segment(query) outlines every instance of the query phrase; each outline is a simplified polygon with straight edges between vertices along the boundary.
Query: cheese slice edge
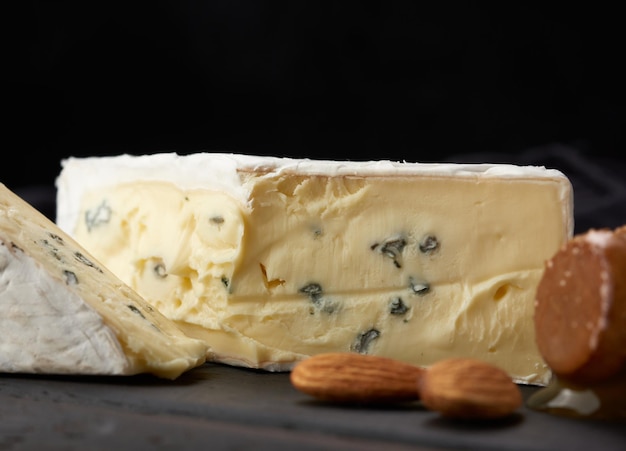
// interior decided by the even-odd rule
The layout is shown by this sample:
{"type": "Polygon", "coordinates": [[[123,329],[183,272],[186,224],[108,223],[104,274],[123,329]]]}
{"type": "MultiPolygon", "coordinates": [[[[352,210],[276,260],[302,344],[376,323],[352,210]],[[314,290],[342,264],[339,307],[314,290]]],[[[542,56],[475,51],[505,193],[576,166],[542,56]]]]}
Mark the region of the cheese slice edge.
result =
{"type": "Polygon", "coordinates": [[[0,371],[14,373],[64,374],[81,375],[130,375],[142,373],[151,373],[159,377],[174,379],[186,371],[203,363],[206,358],[206,344],[186,336],[173,322],[162,315],[51,221],[4,185],[0,183],[0,328],[3,338],[0,347],[0,371]]]}

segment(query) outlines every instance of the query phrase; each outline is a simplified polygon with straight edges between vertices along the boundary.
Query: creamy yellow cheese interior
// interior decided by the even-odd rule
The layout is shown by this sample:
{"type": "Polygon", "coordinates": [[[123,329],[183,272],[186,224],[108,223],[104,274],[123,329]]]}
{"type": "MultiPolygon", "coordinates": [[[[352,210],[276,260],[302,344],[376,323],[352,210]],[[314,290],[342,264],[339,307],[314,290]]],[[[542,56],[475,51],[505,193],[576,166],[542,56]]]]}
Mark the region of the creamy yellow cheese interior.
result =
{"type": "Polygon", "coordinates": [[[471,356],[501,365],[519,382],[546,384],[550,374],[535,345],[532,316],[535,290],[543,270],[543,264],[569,236],[563,206],[561,181],[545,178],[410,176],[332,176],[240,171],[241,182],[249,192],[249,206],[223,192],[209,189],[181,189],[167,182],[141,181],[120,184],[86,192],[80,203],[81,217],[73,236],[109,268],[189,334],[204,339],[211,348],[211,359],[231,364],[273,370],[286,370],[303,357],[329,351],[350,351],[382,355],[425,366],[449,356],[471,356]]]}

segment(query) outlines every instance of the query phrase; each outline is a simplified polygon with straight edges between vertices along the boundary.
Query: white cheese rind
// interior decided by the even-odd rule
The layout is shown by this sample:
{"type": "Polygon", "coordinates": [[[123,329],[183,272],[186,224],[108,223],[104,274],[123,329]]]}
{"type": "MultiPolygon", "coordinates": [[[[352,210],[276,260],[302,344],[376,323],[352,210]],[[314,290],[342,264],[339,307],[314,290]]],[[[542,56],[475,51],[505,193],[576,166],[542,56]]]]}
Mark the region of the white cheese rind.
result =
{"type": "Polygon", "coordinates": [[[452,355],[478,357],[504,367],[518,382],[545,384],[551,374],[536,350],[532,318],[534,292],[546,260],[573,234],[572,187],[562,172],[543,168],[488,164],[474,165],[317,161],[206,153],[186,156],[167,154],[65,160],[58,180],[57,222],[190,335],[204,339],[211,348],[209,358],[229,364],[286,371],[297,361],[315,353],[347,350],[383,355],[424,366],[452,355]],[[419,249],[433,236],[435,249],[419,249]]]}
{"type": "Polygon", "coordinates": [[[383,160],[369,161],[344,161],[301,159],[235,154],[213,153],[197,153],[183,156],[175,153],[161,153],[145,155],[125,155],[79,158],[71,157],[61,161],[62,171],[56,181],[57,195],[57,209],[56,222],[64,231],[71,231],[79,220],[77,208],[86,192],[104,187],[139,181],[163,181],[173,183],[182,190],[207,189],[226,192],[245,205],[250,201],[250,190],[242,185],[239,175],[240,171],[261,173],[266,172],[272,175],[293,174],[339,176],[430,176],[480,178],[501,178],[513,180],[534,179],[555,180],[560,181],[560,197],[567,229],[573,230],[573,194],[568,180],[562,172],[540,166],[523,166],[508,164],[409,163],[383,160]]]}
{"type": "Polygon", "coordinates": [[[143,373],[151,373],[157,376],[172,379],[205,361],[206,345],[200,341],[185,336],[176,325],[162,315],[115,276],[52,222],[0,183],[0,331],[3,337],[0,346],[0,372],[87,375],[129,375],[143,373]]]}
{"type": "Polygon", "coordinates": [[[3,334],[0,369],[7,372],[36,373],[76,373],[78,368],[82,374],[123,374],[129,371],[130,365],[113,331],[104,325],[101,317],[75,293],[58,287],[58,281],[50,276],[41,265],[17,248],[10,249],[11,243],[0,242],[0,277],[2,312],[0,319],[0,329],[3,334]]]}

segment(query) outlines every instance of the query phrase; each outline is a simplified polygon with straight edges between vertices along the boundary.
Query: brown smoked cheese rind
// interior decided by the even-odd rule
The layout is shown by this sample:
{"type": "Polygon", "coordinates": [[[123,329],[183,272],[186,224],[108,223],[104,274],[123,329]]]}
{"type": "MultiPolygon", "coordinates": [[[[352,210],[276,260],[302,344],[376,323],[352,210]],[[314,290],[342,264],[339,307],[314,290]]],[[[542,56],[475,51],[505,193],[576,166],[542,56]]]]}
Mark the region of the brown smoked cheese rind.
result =
{"type": "Polygon", "coordinates": [[[575,236],[558,251],[545,265],[545,271],[537,289],[534,318],[538,348],[556,376],[574,383],[584,384],[600,382],[614,376],[622,370],[626,359],[626,226],[614,231],[607,229],[593,229],[575,236]]]}

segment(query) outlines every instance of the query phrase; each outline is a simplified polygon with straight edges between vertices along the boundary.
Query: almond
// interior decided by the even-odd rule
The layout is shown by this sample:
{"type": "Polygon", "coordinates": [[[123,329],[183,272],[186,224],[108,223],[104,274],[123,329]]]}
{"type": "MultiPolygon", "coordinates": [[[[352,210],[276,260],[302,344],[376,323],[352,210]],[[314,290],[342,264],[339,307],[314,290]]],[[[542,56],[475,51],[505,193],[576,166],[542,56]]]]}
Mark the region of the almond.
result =
{"type": "Polygon", "coordinates": [[[513,413],[523,402],[521,391],[508,374],[500,368],[484,361],[466,358],[449,358],[437,362],[427,368],[418,383],[420,397],[423,405],[430,410],[437,411],[444,417],[464,419],[488,419],[504,417],[513,413]]]}
{"type": "Polygon", "coordinates": [[[320,400],[344,403],[360,403],[375,404],[413,401],[419,399],[418,390],[418,382],[424,371],[423,368],[389,358],[355,353],[341,352],[319,354],[308,358],[295,365],[290,375],[291,384],[297,389],[320,400]]]}

